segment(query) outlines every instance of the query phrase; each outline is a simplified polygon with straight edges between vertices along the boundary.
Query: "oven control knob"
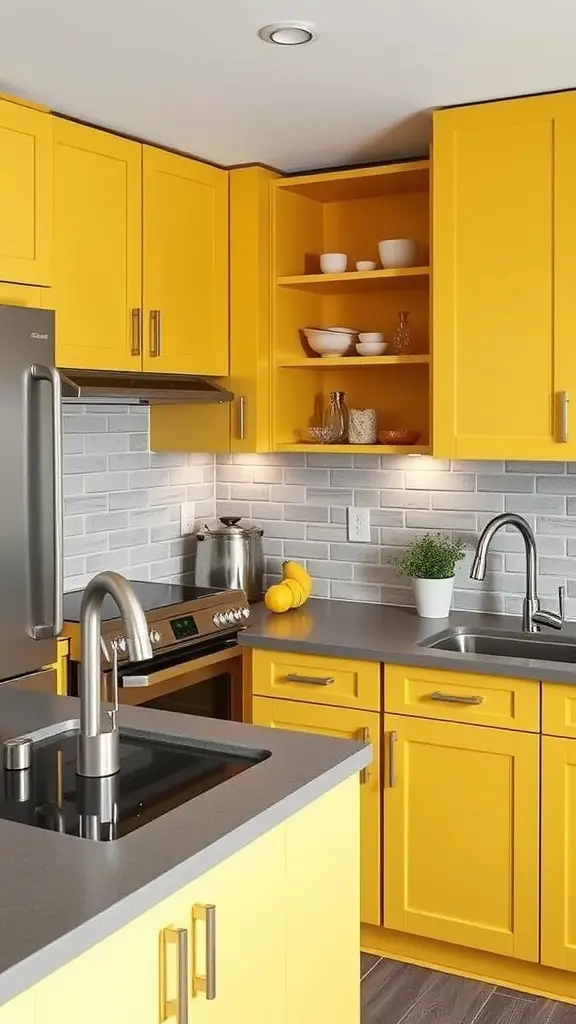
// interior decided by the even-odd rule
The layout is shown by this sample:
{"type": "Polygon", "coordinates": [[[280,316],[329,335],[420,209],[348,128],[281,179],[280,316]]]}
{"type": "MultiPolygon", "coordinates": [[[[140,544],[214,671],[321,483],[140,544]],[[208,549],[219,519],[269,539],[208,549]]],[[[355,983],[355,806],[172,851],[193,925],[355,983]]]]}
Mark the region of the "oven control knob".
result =
{"type": "Polygon", "coordinates": [[[228,609],[230,610],[227,610],[224,617],[225,617],[225,622],[230,624],[234,623],[235,619],[234,612],[232,609],[228,609]]]}
{"type": "Polygon", "coordinates": [[[128,646],[126,637],[124,635],[120,635],[112,639],[112,647],[115,648],[119,655],[126,654],[128,646]]]}
{"type": "Polygon", "coordinates": [[[244,606],[241,610],[241,614],[244,619],[248,619],[249,618],[251,613],[249,608],[244,606]]]}
{"type": "Polygon", "coordinates": [[[212,620],[214,625],[218,627],[222,626],[224,623],[224,619],[222,613],[219,612],[214,614],[212,620]]]}
{"type": "Polygon", "coordinates": [[[237,622],[241,621],[242,617],[242,610],[239,608],[235,608],[233,612],[234,621],[237,622]]]}
{"type": "Polygon", "coordinates": [[[156,645],[160,643],[162,639],[162,635],[159,631],[155,629],[151,629],[149,632],[149,637],[152,645],[156,645]]]}

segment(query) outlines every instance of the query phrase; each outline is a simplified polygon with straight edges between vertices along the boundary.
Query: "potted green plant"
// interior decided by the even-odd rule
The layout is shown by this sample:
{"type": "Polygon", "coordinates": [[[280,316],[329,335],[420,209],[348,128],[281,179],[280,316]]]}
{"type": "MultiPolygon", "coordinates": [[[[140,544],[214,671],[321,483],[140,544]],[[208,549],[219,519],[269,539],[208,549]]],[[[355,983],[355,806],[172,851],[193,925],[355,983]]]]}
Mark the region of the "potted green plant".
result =
{"type": "Polygon", "coordinates": [[[446,618],[449,614],[453,593],[456,566],[465,555],[465,542],[461,539],[452,539],[449,535],[439,533],[427,534],[412,541],[402,553],[391,560],[398,572],[411,578],[415,596],[417,610],[420,617],[433,618],[446,618]]]}

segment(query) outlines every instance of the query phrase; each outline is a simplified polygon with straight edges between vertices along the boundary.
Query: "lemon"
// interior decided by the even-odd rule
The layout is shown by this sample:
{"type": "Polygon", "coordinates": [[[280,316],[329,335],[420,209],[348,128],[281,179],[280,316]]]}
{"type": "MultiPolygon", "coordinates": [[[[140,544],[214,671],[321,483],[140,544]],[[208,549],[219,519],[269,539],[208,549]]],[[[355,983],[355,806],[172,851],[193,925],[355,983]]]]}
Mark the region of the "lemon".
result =
{"type": "Polygon", "coordinates": [[[303,605],[306,600],[306,593],[301,583],[294,579],[289,577],[284,579],[282,586],[283,585],[289,588],[292,594],[292,607],[297,608],[303,605]]]}
{"type": "Polygon", "coordinates": [[[293,595],[291,589],[283,583],[270,586],[265,595],[265,604],[269,611],[277,613],[282,613],[293,607],[293,595]]]}
{"type": "Polygon", "coordinates": [[[310,597],[312,590],[312,578],[303,565],[295,561],[284,561],[282,568],[284,581],[293,580],[300,584],[304,592],[304,602],[310,597]]]}

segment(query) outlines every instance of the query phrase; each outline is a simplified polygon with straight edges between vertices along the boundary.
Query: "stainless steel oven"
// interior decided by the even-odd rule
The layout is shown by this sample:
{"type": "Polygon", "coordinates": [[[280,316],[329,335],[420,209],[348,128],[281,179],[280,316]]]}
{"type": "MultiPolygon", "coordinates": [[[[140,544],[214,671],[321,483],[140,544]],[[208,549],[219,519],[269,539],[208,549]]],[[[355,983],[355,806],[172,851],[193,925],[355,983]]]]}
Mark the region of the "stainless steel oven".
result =
{"type": "MultiPolygon", "coordinates": [[[[243,591],[223,591],[149,583],[133,583],[145,610],[154,654],[148,662],[130,663],[123,650],[121,621],[114,607],[104,611],[102,629],[103,697],[111,695],[113,648],[118,647],[119,703],[125,705],[150,707],[160,710],[240,721],[243,717],[243,692],[242,651],[237,642],[238,631],[248,620],[251,613],[243,591]]],[[[65,631],[71,642],[70,692],[76,695],[79,691],[80,638],[78,621],[81,595],[65,595],[65,631]]]]}

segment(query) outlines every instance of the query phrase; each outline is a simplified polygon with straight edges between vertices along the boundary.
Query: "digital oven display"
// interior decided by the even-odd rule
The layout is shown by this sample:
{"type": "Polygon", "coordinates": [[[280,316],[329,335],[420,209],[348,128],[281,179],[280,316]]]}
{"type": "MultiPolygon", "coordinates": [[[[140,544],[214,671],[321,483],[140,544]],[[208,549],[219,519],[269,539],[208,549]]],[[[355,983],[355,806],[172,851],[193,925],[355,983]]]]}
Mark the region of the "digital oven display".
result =
{"type": "Polygon", "coordinates": [[[177,619],[171,620],[170,625],[176,640],[181,640],[198,635],[198,628],[193,617],[191,616],[186,616],[177,619]]]}

